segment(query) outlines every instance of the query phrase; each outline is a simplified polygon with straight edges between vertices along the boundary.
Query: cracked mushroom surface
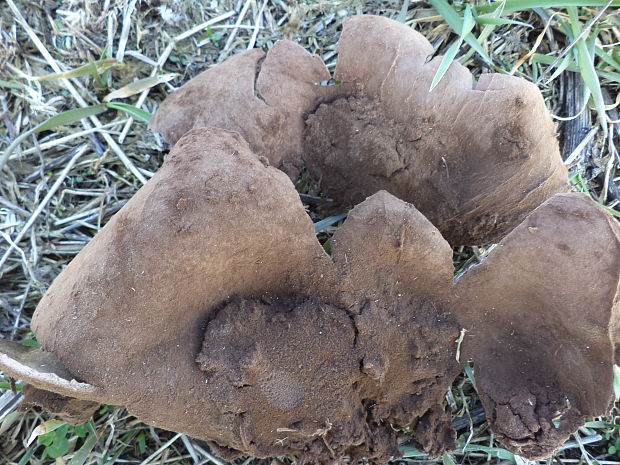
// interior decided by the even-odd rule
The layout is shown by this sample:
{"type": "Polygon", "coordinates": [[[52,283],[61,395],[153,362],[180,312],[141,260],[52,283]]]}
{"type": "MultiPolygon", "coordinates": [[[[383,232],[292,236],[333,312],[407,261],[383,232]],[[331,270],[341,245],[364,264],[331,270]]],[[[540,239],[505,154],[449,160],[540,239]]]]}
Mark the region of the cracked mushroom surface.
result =
{"type": "Polygon", "coordinates": [[[313,226],[289,178],[254,152],[238,133],[220,129],[192,130],[180,139],[159,171],[113,218],[56,279],[36,309],[32,327],[43,349],[27,349],[5,341],[0,344],[0,369],[35,386],[29,401],[76,418],[99,402],[123,406],[145,422],[206,440],[225,459],[247,454],[261,457],[291,455],[303,462],[334,463],[345,457],[382,462],[399,455],[396,426],[406,427],[423,450],[435,456],[456,446],[444,395],[460,371],[456,342],[462,329],[467,329],[460,359],[474,358],[478,388],[492,428],[506,447],[529,458],[550,454],[588,416],[606,414],[612,401],[611,372],[618,335],[618,275],[620,251],[618,226],[605,212],[582,194],[555,195],[532,213],[492,251],[484,262],[453,283],[452,249],[436,227],[412,205],[382,190],[357,205],[334,235],[331,256],[327,255],[315,237],[313,226]],[[579,266],[591,254],[598,254],[600,268],[584,274],[579,266]],[[568,378],[565,369],[586,374],[582,379],[568,378]],[[585,286],[581,295],[574,295],[580,284],[585,286]]]}
{"type": "Polygon", "coordinates": [[[536,86],[520,78],[498,74],[482,74],[477,83],[467,69],[454,62],[438,86],[429,92],[430,85],[442,57],[432,58],[433,46],[420,34],[395,20],[362,14],[345,21],[339,45],[334,85],[317,85],[331,78],[321,60],[289,41],[279,41],[266,55],[260,50],[247,51],[200,74],[168,97],[161,105],[150,126],[173,144],[184,132],[197,127],[218,127],[238,131],[248,140],[250,147],[295,178],[303,161],[324,192],[340,205],[355,205],[381,189],[411,203],[429,219],[452,245],[476,245],[497,242],[518,224],[533,209],[555,193],[568,191],[567,173],[560,157],[553,121],[536,86]]]}

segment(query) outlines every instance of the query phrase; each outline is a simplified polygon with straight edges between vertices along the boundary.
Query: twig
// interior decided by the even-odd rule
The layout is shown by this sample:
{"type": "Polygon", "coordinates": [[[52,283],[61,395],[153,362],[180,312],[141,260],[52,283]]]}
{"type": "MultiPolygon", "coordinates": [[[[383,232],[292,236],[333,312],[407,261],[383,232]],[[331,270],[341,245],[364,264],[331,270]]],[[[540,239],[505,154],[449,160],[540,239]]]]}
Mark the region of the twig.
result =
{"type": "Polygon", "coordinates": [[[238,31],[239,26],[243,20],[251,3],[251,0],[247,0],[244,5],[239,14],[239,16],[235,24],[235,28],[231,32],[219,57],[220,61],[227,56],[228,56],[230,47],[235,38],[238,31]]]}
{"type": "Polygon", "coordinates": [[[264,12],[265,7],[268,1],[269,0],[264,0],[258,13],[257,17],[255,21],[255,25],[253,33],[247,47],[248,50],[254,48],[258,34],[262,25],[262,20],[264,12]]]}
{"type": "Polygon", "coordinates": [[[117,61],[123,61],[125,50],[127,43],[131,25],[131,18],[134,11],[137,0],[132,0],[126,7],[123,13],[123,21],[116,57],[117,61]]]}
{"type": "Polygon", "coordinates": [[[146,459],[142,462],[141,461],[140,465],[147,465],[151,462],[160,454],[172,444],[181,437],[184,436],[180,433],[177,433],[175,436],[165,443],[146,459]]]}

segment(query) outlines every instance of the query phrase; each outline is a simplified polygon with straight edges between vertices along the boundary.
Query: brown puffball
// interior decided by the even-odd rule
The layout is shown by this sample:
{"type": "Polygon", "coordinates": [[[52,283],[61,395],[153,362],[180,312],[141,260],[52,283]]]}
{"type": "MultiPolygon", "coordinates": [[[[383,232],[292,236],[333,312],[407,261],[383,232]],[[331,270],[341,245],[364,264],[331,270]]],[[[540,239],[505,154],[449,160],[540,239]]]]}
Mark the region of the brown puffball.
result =
{"type": "MultiPolygon", "coordinates": [[[[382,191],[355,208],[333,246],[339,262],[333,263],[317,241],[313,227],[290,180],[284,173],[263,163],[238,134],[220,129],[192,130],[180,139],[158,173],[143,187],[64,270],[41,301],[33,319],[33,329],[45,352],[32,351],[30,357],[52,353],[75,378],[106,402],[123,406],[145,422],[207,440],[227,457],[244,454],[263,456],[293,455],[327,464],[347,455],[381,461],[398,454],[397,437],[391,423],[412,427],[423,449],[436,455],[454,444],[449,415],[445,413],[444,395],[459,370],[450,341],[458,337],[458,326],[445,301],[450,289],[451,249],[436,229],[416,209],[382,191]],[[409,285],[408,276],[434,274],[436,266],[445,267],[441,283],[420,279],[418,288],[409,285]],[[365,256],[384,250],[382,277],[365,266],[365,256]],[[417,252],[421,245],[439,250],[423,259],[417,252]],[[373,222],[362,220],[372,214],[373,222]]],[[[37,386],[54,392],[54,382],[37,386]]]]}
{"type": "Polygon", "coordinates": [[[160,170],[115,216],[56,279],[37,307],[32,324],[42,350],[0,341],[0,369],[35,386],[26,400],[75,419],[84,418],[97,401],[122,406],[145,422],[206,440],[222,457],[293,455],[303,462],[334,463],[345,457],[381,462],[399,454],[396,427],[407,428],[423,450],[434,457],[455,446],[455,434],[443,399],[468,356],[473,358],[479,392],[492,429],[508,448],[531,459],[551,453],[586,417],[606,414],[612,402],[611,369],[618,340],[619,227],[608,214],[582,194],[560,194],[545,202],[499,244],[481,265],[467,272],[455,286],[452,279],[451,247],[433,224],[413,206],[382,190],[356,206],[334,236],[331,257],[324,252],[289,177],[252,152],[239,134],[221,129],[192,130],[180,139],[160,170]],[[591,256],[599,257],[596,268],[583,270],[591,256]],[[584,374],[579,381],[566,375],[566,369],[584,374]]]}
{"type": "Polygon", "coordinates": [[[252,150],[295,178],[303,160],[323,191],[341,206],[354,205],[380,190],[385,190],[413,204],[437,227],[451,245],[475,245],[495,243],[516,226],[531,210],[555,193],[568,191],[567,171],[561,160],[551,118],[537,87],[521,78],[499,74],[482,74],[476,84],[470,72],[455,61],[437,87],[428,91],[442,57],[432,58],[433,48],[423,36],[402,23],[378,16],[360,15],[345,21],[339,45],[334,85],[318,85],[331,77],[320,59],[288,41],[280,41],[266,54],[259,50],[247,51],[197,76],[163,101],[150,126],[173,144],[185,132],[196,127],[219,127],[240,132],[252,150]]]}
{"type": "Polygon", "coordinates": [[[517,454],[534,459],[549,457],[583,422],[585,417],[595,417],[608,414],[613,404],[612,392],[614,353],[620,334],[618,323],[620,312],[620,228],[616,220],[584,194],[559,194],[548,200],[534,211],[493,250],[482,264],[468,271],[457,284],[458,302],[456,314],[460,322],[468,331],[464,343],[465,355],[474,359],[478,389],[490,423],[499,440],[517,454]]]}
{"type": "Polygon", "coordinates": [[[310,170],[319,180],[326,193],[345,204],[356,204],[372,193],[383,189],[406,201],[411,202],[435,225],[452,245],[477,245],[497,242],[520,222],[530,211],[552,195],[568,190],[567,174],[561,159],[551,117],[536,86],[520,78],[498,74],[482,74],[477,84],[469,71],[455,61],[438,85],[430,92],[432,80],[443,57],[430,58],[433,54],[432,46],[424,37],[404,24],[377,16],[357,16],[346,21],[338,46],[338,60],[335,79],[355,86],[354,95],[323,104],[307,119],[304,157],[310,170]]]}

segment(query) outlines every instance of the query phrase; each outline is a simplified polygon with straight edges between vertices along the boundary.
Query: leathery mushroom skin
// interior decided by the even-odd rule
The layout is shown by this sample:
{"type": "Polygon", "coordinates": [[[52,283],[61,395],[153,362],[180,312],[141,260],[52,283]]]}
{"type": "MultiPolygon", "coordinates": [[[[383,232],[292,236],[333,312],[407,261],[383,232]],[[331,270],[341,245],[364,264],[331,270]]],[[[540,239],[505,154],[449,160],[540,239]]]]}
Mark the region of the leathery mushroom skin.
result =
{"type": "Polygon", "coordinates": [[[259,456],[297,455],[301,459],[330,463],[346,455],[384,461],[399,453],[393,422],[411,426],[422,447],[434,455],[454,445],[454,435],[444,403],[445,393],[460,370],[452,342],[460,331],[448,305],[451,276],[451,248],[432,225],[415,208],[382,191],[353,209],[351,217],[338,233],[333,247],[334,263],[317,241],[312,224],[289,178],[252,152],[239,134],[221,129],[192,130],[179,140],[157,174],[125,205],[56,279],[36,309],[32,326],[43,351],[28,352],[29,361],[52,354],[65,370],[54,379],[38,379],[20,362],[25,356],[7,353],[0,366],[12,375],[32,382],[37,388],[71,395],[71,384],[77,385],[73,397],[123,406],[145,422],[207,440],[224,458],[244,454],[259,456]],[[383,251],[383,278],[361,263],[370,254],[383,251]],[[368,243],[357,240],[360,235],[377,240],[368,243]]]}
{"type": "Polygon", "coordinates": [[[159,171],[111,220],[56,279],[34,312],[33,329],[43,349],[27,349],[6,341],[0,342],[0,369],[33,385],[29,400],[76,420],[88,414],[98,402],[123,406],[145,422],[206,440],[222,457],[292,455],[304,462],[333,463],[345,457],[381,462],[399,454],[394,426],[407,427],[422,449],[435,456],[456,446],[444,397],[468,356],[473,358],[478,388],[492,430],[506,447],[530,459],[549,455],[589,416],[605,415],[612,405],[612,368],[618,335],[620,227],[604,210],[582,194],[558,194],[542,204],[496,246],[483,263],[453,283],[452,249],[436,227],[413,206],[382,190],[357,205],[334,235],[331,256],[324,253],[290,179],[253,152],[239,134],[221,129],[192,130],[180,139],[159,171]],[[466,332],[457,362],[457,341],[464,328],[466,332]]]}
{"type": "Polygon", "coordinates": [[[321,60],[289,41],[279,41],[267,54],[259,50],[247,51],[198,75],[168,97],[161,105],[150,126],[172,144],[187,130],[199,127],[219,127],[239,132],[249,143],[251,149],[295,178],[303,161],[324,192],[340,205],[355,205],[381,189],[411,203],[431,221],[452,245],[478,245],[498,242],[533,209],[554,194],[568,191],[567,173],[560,157],[553,121],[536,86],[520,78],[499,74],[482,74],[476,83],[469,70],[454,62],[438,86],[428,92],[442,57],[432,58],[433,46],[421,35],[404,24],[382,17],[361,14],[345,21],[339,45],[334,85],[317,85],[331,77],[321,60]]]}
{"type": "Polygon", "coordinates": [[[457,285],[457,319],[468,330],[463,344],[465,357],[473,357],[476,369],[476,382],[487,417],[499,441],[517,454],[533,459],[548,457],[583,423],[584,418],[607,415],[613,406],[613,366],[620,336],[618,320],[620,313],[620,228],[617,221],[584,194],[558,194],[539,206],[493,250],[482,264],[468,271],[457,285]]]}

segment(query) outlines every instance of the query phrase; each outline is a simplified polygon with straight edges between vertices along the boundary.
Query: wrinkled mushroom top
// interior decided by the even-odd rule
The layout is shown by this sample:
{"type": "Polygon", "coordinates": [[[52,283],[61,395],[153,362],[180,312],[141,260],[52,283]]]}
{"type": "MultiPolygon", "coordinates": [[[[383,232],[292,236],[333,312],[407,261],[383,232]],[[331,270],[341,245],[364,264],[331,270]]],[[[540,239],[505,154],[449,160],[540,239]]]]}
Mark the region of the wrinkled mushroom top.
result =
{"type": "Polygon", "coordinates": [[[364,15],[346,20],[338,47],[338,59],[334,85],[318,85],[331,77],[321,60],[290,41],[279,41],[267,54],[259,50],[247,51],[198,75],[166,99],[155,115],[150,126],[173,144],[188,129],[203,127],[218,127],[239,132],[254,151],[295,178],[303,162],[321,185],[321,189],[341,205],[354,205],[382,189],[416,206],[453,245],[496,243],[534,208],[555,193],[568,190],[566,171],[560,158],[552,120],[536,86],[520,78],[498,74],[482,74],[476,84],[470,72],[455,61],[437,87],[428,92],[442,57],[434,57],[430,43],[421,35],[405,25],[383,17],[364,15]]]}
{"type": "Polygon", "coordinates": [[[455,436],[443,398],[467,357],[475,359],[478,390],[496,436],[513,451],[530,458],[549,455],[588,416],[604,415],[611,405],[613,354],[617,336],[619,233],[616,222],[590,200],[579,194],[556,195],[541,205],[491,252],[483,265],[470,271],[454,286],[451,247],[436,228],[413,206],[382,190],[355,207],[334,236],[331,257],[324,253],[290,179],[254,153],[237,133],[219,129],[192,130],[180,139],[162,167],[65,269],[40,302],[32,326],[45,352],[28,355],[28,360],[52,353],[65,368],[58,380],[35,376],[22,354],[3,351],[0,358],[2,368],[39,388],[83,399],[121,405],[146,422],[207,440],[223,457],[296,455],[303,461],[330,463],[347,456],[381,462],[399,454],[395,425],[407,427],[422,449],[434,456],[453,447],[455,436]],[[581,261],[592,253],[600,257],[595,270],[587,271],[589,261],[581,261]],[[565,365],[583,374],[578,379],[566,376],[565,365]],[[577,281],[586,286],[587,292],[574,296],[577,281]],[[67,372],[82,382],[67,381],[67,372]]]}

